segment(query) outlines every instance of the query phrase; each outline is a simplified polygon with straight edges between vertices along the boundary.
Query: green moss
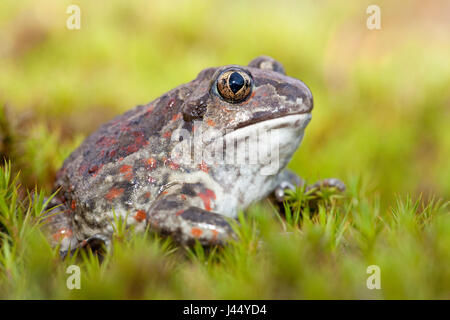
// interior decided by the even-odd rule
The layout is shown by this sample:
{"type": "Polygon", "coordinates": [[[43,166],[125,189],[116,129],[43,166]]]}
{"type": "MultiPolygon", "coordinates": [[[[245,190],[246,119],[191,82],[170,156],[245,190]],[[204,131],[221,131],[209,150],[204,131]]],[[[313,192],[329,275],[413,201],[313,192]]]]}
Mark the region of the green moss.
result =
{"type": "Polygon", "coordinates": [[[415,4],[405,8],[390,2],[382,2],[382,30],[370,31],[365,26],[365,8],[370,3],[298,2],[235,1],[225,5],[209,1],[128,1],[112,0],[101,6],[91,1],[80,1],[82,16],[81,30],[71,31],[66,28],[66,8],[72,1],[23,1],[3,0],[0,7],[0,156],[8,161],[0,171],[0,298],[434,298],[449,299],[450,221],[447,201],[450,195],[450,137],[449,122],[450,44],[438,25],[449,23],[433,15],[415,14],[424,10],[415,4]],[[284,64],[289,75],[302,79],[314,93],[315,109],[302,146],[288,166],[309,181],[334,176],[346,181],[348,190],[343,200],[324,193],[317,214],[309,215],[303,190],[292,193],[287,218],[282,218],[269,206],[253,206],[237,228],[241,240],[223,249],[206,252],[199,246],[187,252],[152,234],[138,235],[118,230],[113,252],[100,264],[95,256],[83,255],[61,262],[42,234],[40,222],[45,194],[50,195],[56,171],[67,156],[88,134],[115,115],[139,104],[148,102],[177,85],[192,80],[203,68],[231,63],[244,64],[260,54],[271,55],[284,64]],[[74,262],[82,269],[82,289],[70,291],[66,286],[66,267],[74,262]],[[368,290],[366,268],[373,263],[381,267],[383,290],[368,290]]]}

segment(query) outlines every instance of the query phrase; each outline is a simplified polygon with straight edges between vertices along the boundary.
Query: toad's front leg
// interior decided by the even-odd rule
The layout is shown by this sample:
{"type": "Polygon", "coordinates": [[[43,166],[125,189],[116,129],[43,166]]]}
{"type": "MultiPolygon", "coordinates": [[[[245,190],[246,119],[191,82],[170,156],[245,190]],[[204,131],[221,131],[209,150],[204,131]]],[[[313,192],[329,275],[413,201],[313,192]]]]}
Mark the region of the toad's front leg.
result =
{"type": "Polygon", "coordinates": [[[222,215],[210,211],[209,202],[214,195],[212,191],[206,188],[201,184],[184,183],[172,186],[168,188],[160,194],[151,208],[148,217],[149,228],[163,235],[171,235],[176,242],[186,245],[192,245],[198,240],[203,246],[223,245],[235,235],[227,219],[222,215]]]}

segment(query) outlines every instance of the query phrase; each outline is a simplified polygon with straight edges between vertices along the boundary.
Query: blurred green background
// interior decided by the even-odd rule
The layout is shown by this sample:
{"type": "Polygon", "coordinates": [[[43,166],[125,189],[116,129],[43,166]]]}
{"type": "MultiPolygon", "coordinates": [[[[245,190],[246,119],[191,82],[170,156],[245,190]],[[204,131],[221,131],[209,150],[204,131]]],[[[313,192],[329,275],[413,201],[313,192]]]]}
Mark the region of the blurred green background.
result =
{"type": "MultiPolygon", "coordinates": [[[[409,195],[450,199],[450,2],[446,1],[234,1],[127,1],[49,0],[29,1],[1,0],[0,7],[0,155],[11,159],[14,171],[21,171],[20,183],[31,188],[36,185],[50,191],[56,171],[64,159],[86,136],[112,117],[139,104],[147,103],[178,85],[192,80],[204,68],[228,64],[246,64],[257,55],[269,55],[281,62],[290,76],[303,80],[313,90],[315,108],[302,145],[289,166],[308,180],[336,176],[347,182],[361,177],[372,199],[380,199],[381,212],[395,205],[395,197],[409,195]],[[381,7],[381,30],[368,30],[366,7],[375,3],[381,7]],[[67,7],[75,3],[81,8],[81,30],[66,29],[67,7]]],[[[405,265],[394,259],[397,251],[388,249],[380,254],[397,273],[391,274],[391,297],[429,297],[443,288],[438,284],[450,277],[448,271],[431,282],[418,270],[413,285],[408,277],[399,277],[405,265]],[[430,285],[429,291],[421,291],[420,283],[430,285]]],[[[305,278],[301,285],[309,286],[300,297],[335,297],[328,291],[329,277],[334,277],[334,260],[329,263],[328,273],[305,278]]],[[[352,278],[353,260],[342,260],[341,272],[352,278]]],[[[197,297],[209,296],[207,286],[192,284],[197,297]]],[[[403,263],[425,261],[423,254],[428,250],[425,245],[420,252],[403,263]]],[[[369,223],[366,231],[375,237],[370,223],[378,221],[367,206],[369,223]]],[[[225,290],[213,297],[245,297],[245,291],[231,295],[225,290]]],[[[367,297],[357,289],[352,293],[340,292],[341,297],[367,297]]],[[[436,256],[436,262],[447,256],[444,242],[436,242],[442,249],[443,256],[436,256]]],[[[189,267],[180,273],[204,274],[201,270],[189,267]]],[[[450,226],[447,222],[439,234],[444,238],[450,226]]],[[[277,242],[282,253],[296,254],[277,242]]],[[[291,297],[290,293],[275,294],[262,297],[291,297]]],[[[261,279],[252,279],[257,293],[261,279]]],[[[413,249],[416,245],[415,240],[407,244],[413,249]]],[[[441,271],[449,265],[442,262],[441,271]]],[[[312,240],[306,237],[302,245],[312,240]]],[[[245,273],[240,279],[245,283],[245,273]]],[[[317,270],[313,263],[310,270],[317,270]]]]}

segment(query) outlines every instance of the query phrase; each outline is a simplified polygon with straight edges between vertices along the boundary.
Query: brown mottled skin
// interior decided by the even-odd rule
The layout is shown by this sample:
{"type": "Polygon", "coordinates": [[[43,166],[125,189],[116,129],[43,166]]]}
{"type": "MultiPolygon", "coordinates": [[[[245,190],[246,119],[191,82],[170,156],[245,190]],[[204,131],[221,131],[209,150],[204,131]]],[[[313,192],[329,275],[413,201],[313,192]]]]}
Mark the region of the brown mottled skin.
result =
{"type": "MultiPolygon", "coordinates": [[[[247,66],[230,65],[202,70],[194,81],[179,86],[146,105],[140,105],[108,122],[90,136],[66,160],[58,173],[54,189],[61,189],[51,205],[62,204],[57,215],[52,217],[49,224],[53,242],[61,244],[61,252],[65,252],[90,243],[103,242],[108,246],[113,230],[114,216],[120,216],[139,232],[147,227],[165,235],[170,235],[180,244],[192,244],[197,240],[204,245],[224,244],[233,234],[227,219],[236,217],[238,210],[244,209],[252,202],[265,197],[275,191],[276,198],[282,201],[283,190],[301,182],[295,175],[283,169],[302,140],[304,130],[310,119],[313,106],[312,94],[303,82],[285,75],[283,65],[269,57],[258,57],[247,66]],[[207,142],[193,140],[196,131],[212,128],[222,136],[233,131],[239,142],[240,132],[250,132],[257,128],[277,130],[284,141],[280,142],[279,168],[271,175],[261,175],[262,164],[221,164],[202,161],[186,163],[171,157],[171,153],[181,142],[206,148],[207,142]],[[223,71],[232,68],[249,76],[250,86],[246,89],[250,92],[243,101],[230,102],[218,92],[217,82],[223,71]]],[[[325,182],[342,190],[344,186],[338,179],[330,179],[325,182]]],[[[234,152],[240,152],[239,146],[234,152]]]]}

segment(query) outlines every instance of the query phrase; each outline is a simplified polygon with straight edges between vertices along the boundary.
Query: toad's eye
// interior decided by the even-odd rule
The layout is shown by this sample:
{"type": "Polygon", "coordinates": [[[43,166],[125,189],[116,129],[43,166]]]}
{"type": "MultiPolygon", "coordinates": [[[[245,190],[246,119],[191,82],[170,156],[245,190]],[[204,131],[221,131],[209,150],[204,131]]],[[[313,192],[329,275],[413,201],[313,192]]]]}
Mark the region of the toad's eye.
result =
{"type": "Polygon", "coordinates": [[[222,98],[228,102],[235,103],[240,102],[244,100],[250,95],[252,87],[251,82],[252,81],[250,75],[244,71],[235,69],[226,70],[219,75],[217,82],[217,88],[218,92],[222,98]]]}

